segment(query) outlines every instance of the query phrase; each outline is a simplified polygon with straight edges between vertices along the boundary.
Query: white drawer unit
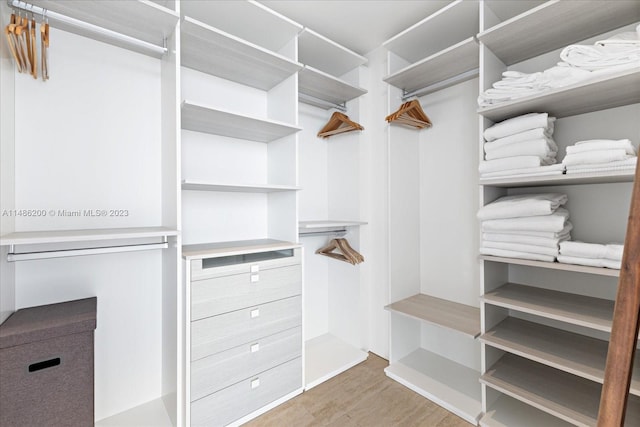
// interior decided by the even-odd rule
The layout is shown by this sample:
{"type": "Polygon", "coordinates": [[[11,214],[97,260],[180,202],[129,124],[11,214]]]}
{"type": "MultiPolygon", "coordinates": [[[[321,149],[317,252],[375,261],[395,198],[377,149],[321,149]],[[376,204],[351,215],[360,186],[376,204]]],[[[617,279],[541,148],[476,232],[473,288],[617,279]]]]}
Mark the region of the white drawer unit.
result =
{"type": "Polygon", "coordinates": [[[195,281],[212,278],[241,274],[258,274],[266,270],[288,266],[301,264],[301,250],[298,248],[291,248],[262,252],[209,257],[191,260],[191,281],[195,281]]]}

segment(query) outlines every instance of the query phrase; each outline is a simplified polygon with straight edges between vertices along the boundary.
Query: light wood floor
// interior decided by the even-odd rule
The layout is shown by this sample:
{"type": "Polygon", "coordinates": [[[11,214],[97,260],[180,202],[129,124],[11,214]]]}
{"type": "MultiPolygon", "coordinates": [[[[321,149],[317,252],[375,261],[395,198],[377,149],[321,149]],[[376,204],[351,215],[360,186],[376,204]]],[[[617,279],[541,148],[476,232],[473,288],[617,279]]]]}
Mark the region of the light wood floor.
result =
{"type": "Polygon", "coordinates": [[[391,379],[386,376],[383,370],[388,364],[386,360],[370,353],[368,360],[332,379],[319,385],[257,418],[245,425],[249,427],[289,427],[312,426],[355,427],[390,427],[394,426],[411,427],[468,427],[472,425],[391,379]]]}

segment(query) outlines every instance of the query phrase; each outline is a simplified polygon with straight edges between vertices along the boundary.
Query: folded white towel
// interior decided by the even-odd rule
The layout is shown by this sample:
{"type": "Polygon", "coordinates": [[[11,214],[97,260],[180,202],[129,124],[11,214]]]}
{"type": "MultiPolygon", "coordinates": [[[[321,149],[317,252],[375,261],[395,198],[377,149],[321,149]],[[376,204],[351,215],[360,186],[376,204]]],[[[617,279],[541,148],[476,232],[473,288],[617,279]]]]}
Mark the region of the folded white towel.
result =
{"type": "Polygon", "coordinates": [[[510,144],[498,149],[492,150],[486,153],[485,158],[487,160],[492,160],[509,157],[533,155],[543,158],[550,157],[555,157],[557,153],[557,150],[552,150],[549,146],[547,139],[541,139],[526,141],[510,144]]]}
{"type": "Polygon", "coordinates": [[[546,113],[529,113],[520,116],[505,120],[494,125],[484,131],[484,136],[485,140],[490,141],[529,130],[539,128],[547,129],[550,133],[552,131],[555,118],[550,116],[546,113]]]}
{"type": "Polygon", "coordinates": [[[485,106],[493,105],[529,96],[536,95],[546,90],[550,90],[548,88],[522,89],[501,89],[489,88],[478,96],[477,102],[480,107],[485,106]]]}
{"type": "Polygon", "coordinates": [[[591,173],[614,171],[634,171],[637,164],[637,157],[634,157],[624,160],[607,163],[595,164],[571,165],[566,165],[566,174],[591,173]]]}
{"type": "Polygon", "coordinates": [[[509,170],[517,170],[527,168],[531,168],[553,164],[557,163],[555,157],[551,158],[541,158],[537,156],[516,156],[505,158],[485,161],[481,161],[479,167],[479,172],[482,174],[490,172],[509,170]]]}
{"type": "Polygon", "coordinates": [[[565,241],[560,243],[560,254],[573,257],[588,258],[592,258],[596,259],[601,258],[605,258],[606,250],[606,246],[602,244],[579,242],[581,241],[565,241]]]}
{"type": "Polygon", "coordinates": [[[566,240],[570,235],[570,231],[574,228],[570,221],[567,221],[563,229],[557,232],[549,231],[521,230],[513,230],[509,229],[494,231],[489,230],[487,233],[520,236],[525,236],[538,237],[550,239],[557,239],[566,240]]]}
{"type": "Polygon", "coordinates": [[[526,235],[516,234],[486,233],[481,234],[483,242],[495,242],[514,243],[532,245],[542,247],[558,248],[559,243],[570,238],[569,231],[565,235],[555,238],[539,237],[526,235]]]}
{"type": "Polygon", "coordinates": [[[590,266],[595,267],[604,267],[614,269],[621,269],[621,261],[618,261],[601,258],[602,259],[587,258],[575,257],[563,255],[559,255],[557,258],[559,263],[561,263],[590,266]]]}
{"type": "Polygon", "coordinates": [[[635,32],[626,32],[615,35],[605,40],[595,42],[595,46],[601,46],[616,45],[620,44],[625,45],[640,45],[640,25],[638,25],[635,32]]]}
{"type": "Polygon", "coordinates": [[[554,262],[557,257],[554,256],[524,252],[513,251],[494,248],[481,247],[479,250],[480,254],[511,258],[517,258],[522,259],[542,261],[549,262],[554,262]]]}
{"type": "Polygon", "coordinates": [[[607,45],[570,45],[564,48],[559,57],[565,62],[573,67],[591,71],[624,65],[637,65],[640,61],[640,46],[629,44],[611,44],[607,45]]]}
{"type": "Polygon", "coordinates": [[[606,163],[628,159],[634,156],[632,156],[627,154],[625,149],[616,149],[612,150],[601,150],[589,151],[573,154],[567,154],[563,160],[562,163],[567,166],[571,165],[588,164],[595,164],[606,163]]]}
{"type": "Polygon", "coordinates": [[[606,247],[605,258],[608,259],[614,260],[621,261],[623,256],[624,245],[620,244],[616,244],[612,243],[613,244],[607,244],[606,247]]]}
{"type": "Polygon", "coordinates": [[[606,150],[623,149],[630,155],[636,155],[636,150],[629,139],[611,140],[596,139],[594,140],[589,140],[576,142],[575,144],[566,148],[566,154],[574,154],[592,151],[606,150]]]}
{"type": "Polygon", "coordinates": [[[495,219],[527,217],[552,214],[561,206],[567,202],[568,198],[566,194],[556,193],[543,193],[541,194],[530,194],[514,195],[501,197],[479,209],[477,216],[482,221],[495,219]]]}
{"type": "Polygon", "coordinates": [[[540,79],[540,83],[541,87],[550,88],[558,88],[578,83],[592,77],[592,73],[590,71],[578,68],[562,66],[554,66],[544,71],[540,79]]]}
{"type": "Polygon", "coordinates": [[[481,179],[504,178],[517,178],[541,176],[558,175],[562,175],[565,169],[565,166],[561,164],[553,164],[553,165],[534,167],[536,168],[526,168],[515,170],[510,170],[491,172],[481,174],[481,179]]]}
{"type": "Polygon", "coordinates": [[[518,252],[522,252],[545,255],[557,257],[558,255],[558,246],[552,247],[547,247],[516,243],[497,242],[489,241],[482,241],[482,247],[486,248],[490,248],[506,250],[518,252]]]}
{"type": "Polygon", "coordinates": [[[544,128],[537,128],[494,140],[489,142],[484,142],[484,148],[486,153],[503,148],[508,145],[533,140],[546,139],[549,146],[552,150],[557,151],[557,145],[551,136],[553,133],[544,128]]]}
{"type": "Polygon", "coordinates": [[[483,232],[501,232],[509,230],[518,232],[531,231],[559,232],[563,230],[569,217],[569,212],[563,208],[558,208],[553,214],[527,217],[498,219],[483,221],[481,227],[483,232]]]}

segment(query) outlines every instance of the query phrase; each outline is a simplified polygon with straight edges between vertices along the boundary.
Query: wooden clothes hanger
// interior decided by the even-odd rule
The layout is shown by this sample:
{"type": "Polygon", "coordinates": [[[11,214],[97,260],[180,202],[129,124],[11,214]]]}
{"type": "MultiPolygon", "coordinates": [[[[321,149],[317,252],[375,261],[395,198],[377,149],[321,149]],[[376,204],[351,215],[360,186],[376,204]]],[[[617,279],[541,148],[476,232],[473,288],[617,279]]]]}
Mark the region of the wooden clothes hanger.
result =
{"type": "Polygon", "coordinates": [[[331,136],[336,134],[359,130],[364,130],[364,127],[357,123],[349,119],[349,117],[344,114],[338,112],[334,112],[329,120],[325,126],[319,131],[317,135],[318,137],[327,138],[331,136]]]}
{"type": "Polygon", "coordinates": [[[395,122],[419,129],[432,127],[432,123],[422,108],[418,100],[414,100],[403,103],[397,111],[386,117],[386,121],[390,123],[395,122]]]}
{"type": "Polygon", "coordinates": [[[364,257],[349,245],[348,240],[341,238],[337,239],[333,239],[325,246],[317,250],[316,254],[327,256],[342,261],[347,262],[353,265],[364,262],[364,257]],[[342,253],[332,251],[338,250],[342,253]]]}

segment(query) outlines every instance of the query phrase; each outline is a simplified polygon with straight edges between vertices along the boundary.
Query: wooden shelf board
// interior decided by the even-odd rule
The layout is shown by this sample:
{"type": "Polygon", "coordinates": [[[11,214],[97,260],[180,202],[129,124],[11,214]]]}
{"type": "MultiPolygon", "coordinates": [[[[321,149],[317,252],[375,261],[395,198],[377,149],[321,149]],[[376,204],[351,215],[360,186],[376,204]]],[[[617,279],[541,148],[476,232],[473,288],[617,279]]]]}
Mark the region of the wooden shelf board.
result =
{"type": "Polygon", "coordinates": [[[266,193],[290,191],[297,191],[301,189],[300,187],[279,185],[260,185],[230,184],[220,184],[199,182],[187,181],[186,180],[182,182],[182,190],[203,191],[234,192],[249,193],[266,193]]]}
{"type": "Polygon", "coordinates": [[[614,277],[619,277],[619,270],[570,264],[555,262],[549,262],[502,257],[484,255],[480,255],[479,259],[486,261],[504,263],[510,264],[543,268],[565,271],[582,273],[614,277]]]}
{"type": "Polygon", "coordinates": [[[388,366],[384,371],[388,376],[414,391],[457,415],[476,426],[482,412],[481,403],[481,388],[478,382],[479,372],[423,349],[418,349],[399,361],[388,366]]]}
{"type": "Polygon", "coordinates": [[[619,171],[609,171],[579,174],[569,174],[535,177],[479,179],[479,184],[484,186],[503,187],[507,188],[518,187],[541,186],[570,185],[595,184],[609,183],[630,182],[634,182],[635,171],[632,169],[619,171]]]}
{"type": "Polygon", "coordinates": [[[297,72],[302,65],[283,56],[224,32],[191,18],[187,16],[183,18],[181,26],[181,64],[199,71],[263,90],[269,90],[297,72]]]}
{"type": "Polygon", "coordinates": [[[386,310],[416,319],[431,324],[457,331],[474,338],[478,337],[481,331],[480,322],[480,312],[479,308],[466,305],[422,294],[418,294],[386,306],[386,310]]]}
{"type": "Polygon", "coordinates": [[[299,61],[314,68],[319,69],[333,76],[338,77],[368,62],[366,58],[340,45],[308,28],[304,28],[300,33],[298,38],[299,54],[299,61]]]}
{"type": "Polygon", "coordinates": [[[569,427],[573,425],[508,396],[502,395],[488,408],[478,424],[482,427],[511,427],[515,426],[522,427],[569,427]]]}
{"type": "Polygon", "coordinates": [[[241,1],[222,1],[213,3],[208,1],[186,1],[181,3],[181,11],[183,15],[196,18],[201,22],[236,36],[242,39],[274,52],[278,52],[287,44],[291,42],[302,29],[301,25],[257,2],[241,1]]]}
{"type": "MultiPolygon", "coordinates": [[[[600,395],[601,385],[596,383],[519,357],[511,354],[506,354],[479,378],[483,384],[559,418],[578,426],[596,426],[600,395]]],[[[628,404],[626,425],[631,426],[640,425],[640,398],[630,395],[628,404]]]]}
{"type": "Polygon", "coordinates": [[[65,243],[88,241],[107,241],[123,239],[137,239],[158,237],[175,236],[180,233],[175,229],[164,227],[133,227],[131,228],[117,228],[95,229],[69,230],[34,231],[22,232],[15,232],[6,234],[0,237],[0,245],[15,245],[65,243]]]}
{"type": "Polygon", "coordinates": [[[305,342],[305,389],[308,390],[364,361],[368,358],[368,353],[349,344],[330,334],[325,334],[309,340],[305,342]]]}
{"type": "MultiPolygon", "coordinates": [[[[298,73],[299,81],[299,92],[330,103],[337,104],[343,104],[368,92],[365,89],[359,88],[321,71],[305,65],[298,73]]],[[[323,108],[328,109],[332,107],[326,105],[322,105],[323,108]]],[[[307,102],[305,99],[301,98],[300,102],[307,102]]]]}
{"type": "Polygon", "coordinates": [[[567,293],[511,283],[507,283],[497,289],[482,296],[481,300],[485,303],[564,322],[610,333],[613,315],[614,301],[567,293]]]}
{"type": "MultiPolygon", "coordinates": [[[[602,384],[604,379],[604,372],[609,342],[514,318],[509,317],[481,336],[480,340],[486,344],[568,373],[602,384]]],[[[637,361],[634,365],[630,391],[633,395],[640,396],[640,365],[637,361]]]]}
{"type": "Polygon", "coordinates": [[[358,221],[329,220],[316,220],[312,221],[299,221],[299,229],[311,230],[315,229],[336,228],[341,228],[346,227],[366,225],[368,222],[358,221]]]}
{"type": "MultiPolygon", "coordinates": [[[[445,49],[390,75],[383,79],[386,82],[407,92],[409,92],[439,83],[457,76],[464,73],[478,68],[479,54],[479,50],[478,45],[475,39],[471,37],[455,45],[445,49]]],[[[460,83],[460,81],[456,81],[452,84],[460,83]]]]}
{"type": "Polygon", "coordinates": [[[182,128],[194,131],[260,142],[269,142],[295,133],[301,130],[300,128],[286,123],[246,116],[223,110],[211,108],[186,100],[182,104],[182,128]]]}
{"type": "Polygon", "coordinates": [[[636,1],[621,1],[609,2],[604,9],[602,3],[597,1],[578,2],[574,1],[549,1],[486,30],[478,35],[478,39],[488,47],[507,66],[606,32],[635,22],[640,19],[640,9],[636,1]]]}
{"type": "Polygon", "coordinates": [[[457,0],[442,8],[421,21],[398,34],[383,43],[384,47],[411,63],[417,62],[423,59],[477,34],[479,19],[479,7],[477,2],[457,0]]]}
{"type": "Polygon", "coordinates": [[[290,249],[299,247],[300,245],[290,242],[271,239],[258,239],[256,240],[250,240],[222,242],[194,244],[182,246],[182,255],[186,260],[236,255],[268,251],[273,251],[290,249]]]}
{"type": "Polygon", "coordinates": [[[558,118],[582,114],[632,104],[640,102],[640,68],[634,68],[614,73],[596,76],[586,81],[499,104],[477,109],[479,114],[495,122],[531,112],[544,111],[558,118]]]}
{"type": "Polygon", "coordinates": [[[172,427],[173,425],[164,405],[162,398],[159,398],[130,409],[126,411],[98,421],[95,424],[96,427],[138,427],[143,425],[147,425],[157,427],[172,427]]]}
{"type": "Polygon", "coordinates": [[[506,21],[540,5],[546,2],[548,0],[521,0],[515,1],[493,0],[485,0],[484,2],[500,21],[506,21]]]}

